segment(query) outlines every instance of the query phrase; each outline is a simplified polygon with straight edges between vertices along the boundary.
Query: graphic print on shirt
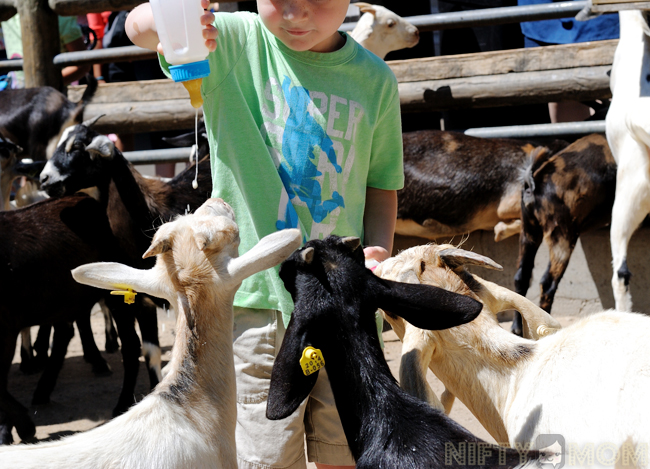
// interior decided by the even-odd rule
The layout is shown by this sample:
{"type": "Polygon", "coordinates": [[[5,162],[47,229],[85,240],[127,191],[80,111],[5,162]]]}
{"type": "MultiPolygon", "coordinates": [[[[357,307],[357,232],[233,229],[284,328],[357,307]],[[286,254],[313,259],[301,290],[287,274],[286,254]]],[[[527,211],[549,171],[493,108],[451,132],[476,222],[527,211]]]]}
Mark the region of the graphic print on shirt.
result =
{"type": "Polygon", "coordinates": [[[365,112],[360,104],[342,97],[309,90],[301,86],[293,86],[291,79],[285,76],[281,83],[272,76],[266,83],[264,95],[265,100],[262,110],[264,121],[260,130],[277,169],[284,188],[281,194],[276,224],[277,229],[296,227],[301,229],[306,240],[324,238],[336,229],[341,209],[345,208],[345,190],[355,159],[354,139],[357,126],[365,112]]]}

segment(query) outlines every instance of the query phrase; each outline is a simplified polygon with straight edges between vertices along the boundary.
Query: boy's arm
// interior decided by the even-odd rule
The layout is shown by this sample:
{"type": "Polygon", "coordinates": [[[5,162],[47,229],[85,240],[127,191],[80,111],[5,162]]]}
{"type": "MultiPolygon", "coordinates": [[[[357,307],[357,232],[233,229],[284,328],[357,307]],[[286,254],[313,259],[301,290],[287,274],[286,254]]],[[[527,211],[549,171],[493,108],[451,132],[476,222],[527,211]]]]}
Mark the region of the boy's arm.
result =
{"type": "MultiPolygon", "coordinates": [[[[125,24],[125,31],[132,42],[136,45],[163,54],[153,16],[153,12],[149,3],[143,3],[134,8],[128,15],[125,24]]],[[[213,24],[215,18],[213,13],[208,10],[210,4],[209,0],[200,0],[202,8],[207,11],[201,16],[201,24],[204,25],[203,36],[207,47],[211,53],[216,49],[216,43],[217,31],[213,24]]]]}
{"type": "Polygon", "coordinates": [[[393,241],[397,212],[397,194],[395,190],[384,190],[368,187],[366,191],[366,199],[364,217],[364,243],[367,247],[364,250],[365,259],[373,259],[380,262],[390,257],[392,251],[393,241]]]}

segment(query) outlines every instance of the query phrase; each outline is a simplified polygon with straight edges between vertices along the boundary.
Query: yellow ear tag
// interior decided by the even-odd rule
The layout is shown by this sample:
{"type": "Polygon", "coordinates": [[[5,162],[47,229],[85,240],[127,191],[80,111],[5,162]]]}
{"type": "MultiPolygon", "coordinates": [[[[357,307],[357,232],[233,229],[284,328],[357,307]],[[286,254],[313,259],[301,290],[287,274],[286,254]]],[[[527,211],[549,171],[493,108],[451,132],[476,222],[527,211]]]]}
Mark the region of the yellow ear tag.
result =
{"type": "Polygon", "coordinates": [[[307,376],[317,371],[326,365],[322,354],[320,349],[316,349],[308,345],[303,351],[302,356],[300,360],[300,364],[304,374],[307,376]]]}
{"type": "Polygon", "coordinates": [[[135,301],[136,292],[129,288],[127,288],[126,291],[121,290],[119,291],[111,291],[110,294],[113,295],[123,295],[124,297],[124,302],[128,304],[133,304],[135,301]]]}

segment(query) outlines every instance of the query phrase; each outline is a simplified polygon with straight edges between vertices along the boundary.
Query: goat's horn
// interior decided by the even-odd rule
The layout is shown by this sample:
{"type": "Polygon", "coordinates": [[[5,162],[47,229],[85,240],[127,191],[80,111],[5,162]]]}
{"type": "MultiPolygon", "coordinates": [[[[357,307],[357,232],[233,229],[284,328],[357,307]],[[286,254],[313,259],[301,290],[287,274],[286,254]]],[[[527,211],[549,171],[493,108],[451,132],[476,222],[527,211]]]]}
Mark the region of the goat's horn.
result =
{"type": "Polygon", "coordinates": [[[84,121],[80,124],[89,128],[93,126],[100,118],[105,116],[107,114],[101,114],[91,119],[84,121]]]}
{"type": "Polygon", "coordinates": [[[341,239],[342,244],[346,245],[351,251],[355,250],[359,247],[361,243],[360,238],[356,237],[346,237],[341,239]]]}
{"type": "Polygon", "coordinates": [[[314,248],[312,247],[308,247],[301,251],[301,257],[305,263],[310,264],[313,260],[314,252],[314,248]]]}
{"type": "Polygon", "coordinates": [[[451,248],[442,250],[438,253],[439,257],[446,263],[448,267],[454,270],[461,266],[472,265],[482,266],[489,269],[498,270],[503,270],[503,267],[495,262],[491,259],[485,256],[480,255],[473,252],[455,248],[451,248]]]}

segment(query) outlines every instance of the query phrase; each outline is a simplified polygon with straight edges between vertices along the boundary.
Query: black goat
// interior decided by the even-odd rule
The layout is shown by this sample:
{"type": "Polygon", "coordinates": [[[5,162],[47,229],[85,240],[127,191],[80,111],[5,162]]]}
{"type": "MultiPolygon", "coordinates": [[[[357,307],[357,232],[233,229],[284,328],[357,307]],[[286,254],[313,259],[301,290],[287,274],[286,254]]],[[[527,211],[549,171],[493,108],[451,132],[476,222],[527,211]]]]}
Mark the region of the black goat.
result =
{"type": "MultiPolygon", "coordinates": [[[[0,285],[8,293],[0,304],[0,444],[12,443],[11,428],[15,426],[21,439],[30,439],[34,434],[35,428],[24,407],[9,394],[7,388],[8,373],[15,351],[16,341],[19,331],[27,327],[43,324],[54,324],[55,328],[52,353],[34,394],[33,403],[47,403],[64,360],[67,346],[73,334],[72,321],[89,322],[90,309],[103,297],[113,312],[123,346],[122,351],[125,370],[123,389],[114,413],[123,413],[133,402],[133,391],[139,363],[139,340],[135,332],[132,305],[125,305],[121,298],[109,295],[105,291],[81,285],[74,281],[70,273],[71,269],[90,262],[111,261],[123,261],[124,257],[114,236],[102,205],[84,193],[58,199],[49,199],[19,210],[0,212],[0,285]]],[[[104,360],[92,340],[84,350],[96,361],[104,360]]]]}
{"type": "Polygon", "coordinates": [[[28,157],[35,161],[45,161],[54,151],[60,137],[65,128],[82,122],[84,108],[91,100],[97,89],[97,81],[90,73],[87,77],[88,84],[79,102],[75,103],[70,101],[66,96],[54,88],[47,86],[23,89],[12,89],[4,90],[0,102],[0,135],[10,140],[21,147],[25,151],[19,157],[28,157]]]}
{"type": "MultiPolygon", "coordinates": [[[[470,322],[481,312],[482,304],[435,287],[401,283],[380,279],[364,266],[364,258],[359,239],[330,236],[323,240],[309,241],[281,265],[280,276],[294,300],[295,307],[272,372],[267,411],[268,419],[282,419],[290,415],[310,393],[317,379],[318,370],[305,376],[299,362],[304,350],[309,346],[321,349],[337,408],[350,448],[360,469],[391,468],[441,468],[459,463],[452,454],[469,444],[483,449],[476,467],[514,467],[526,460],[516,451],[485,443],[442,413],[403,391],[390,372],[381,349],[375,323],[375,312],[379,306],[401,316],[418,327],[430,329],[444,329],[470,322]]],[[[538,452],[529,452],[528,457],[538,457],[538,452]]]]}

